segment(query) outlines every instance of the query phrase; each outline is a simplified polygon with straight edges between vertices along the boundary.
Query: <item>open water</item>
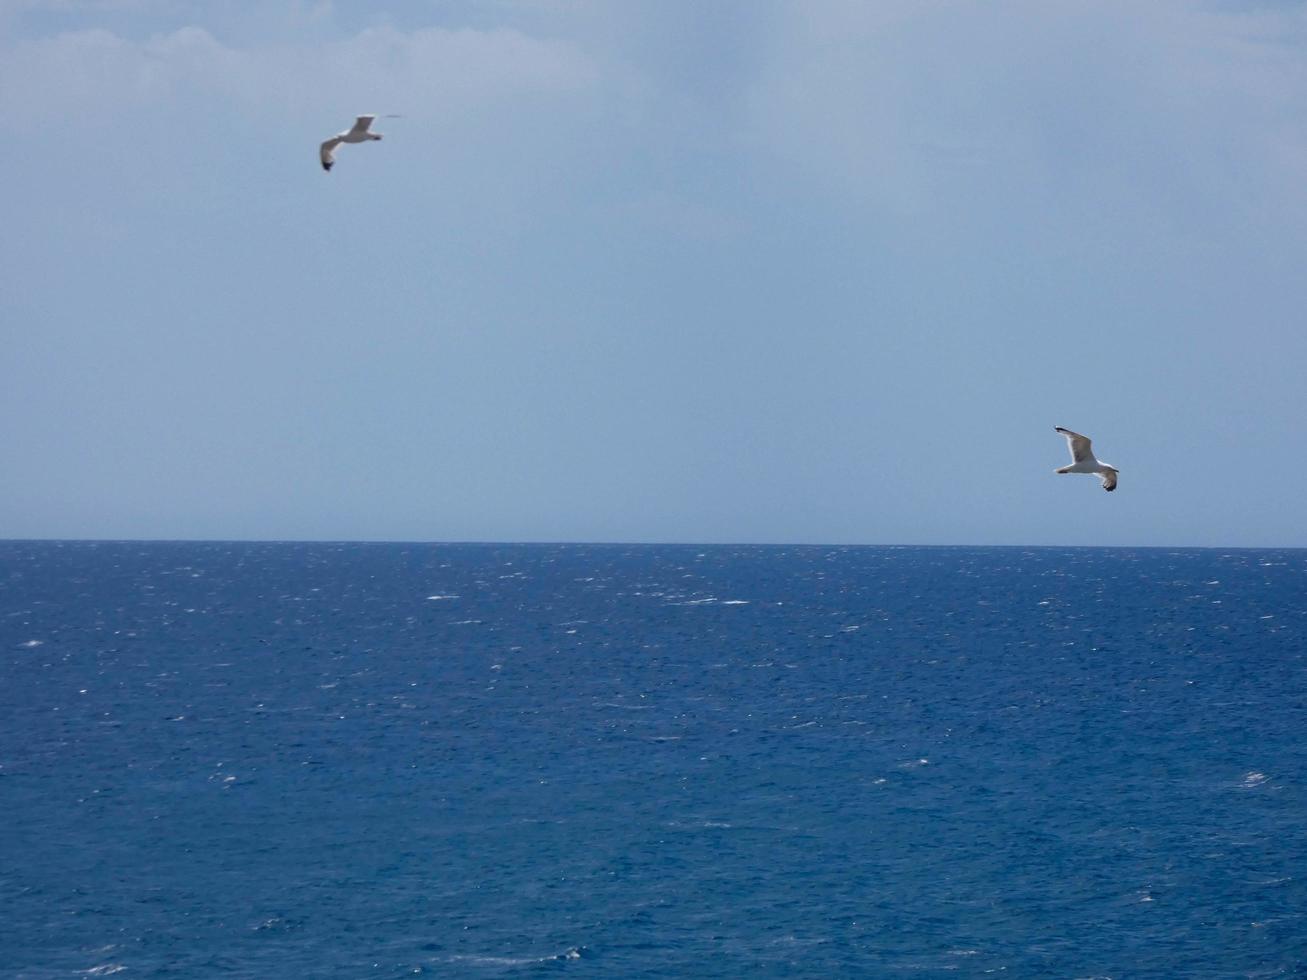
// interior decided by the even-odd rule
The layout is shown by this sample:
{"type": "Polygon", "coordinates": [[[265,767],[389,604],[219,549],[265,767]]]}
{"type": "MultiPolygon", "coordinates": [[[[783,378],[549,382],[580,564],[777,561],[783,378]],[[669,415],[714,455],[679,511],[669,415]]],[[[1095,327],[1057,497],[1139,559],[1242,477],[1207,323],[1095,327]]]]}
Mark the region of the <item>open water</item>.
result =
{"type": "Polygon", "coordinates": [[[0,974],[9,977],[913,977],[1289,977],[1307,972],[1307,551],[961,548],[0,542],[0,974]]]}

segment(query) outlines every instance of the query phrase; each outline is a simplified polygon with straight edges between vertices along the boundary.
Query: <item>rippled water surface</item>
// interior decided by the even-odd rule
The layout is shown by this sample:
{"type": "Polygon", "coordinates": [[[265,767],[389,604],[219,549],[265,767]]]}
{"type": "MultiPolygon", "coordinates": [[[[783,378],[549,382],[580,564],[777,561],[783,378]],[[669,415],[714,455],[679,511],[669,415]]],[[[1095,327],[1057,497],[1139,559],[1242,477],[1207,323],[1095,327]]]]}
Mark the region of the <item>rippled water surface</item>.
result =
{"type": "Polygon", "coordinates": [[[1305,551],[286,544],[117,544],[0,542],[0,973],[6,976],[624,977],[1045,976],[1053,977],[1302,976],[1307,970],[1307,559],[1305,551]]]}

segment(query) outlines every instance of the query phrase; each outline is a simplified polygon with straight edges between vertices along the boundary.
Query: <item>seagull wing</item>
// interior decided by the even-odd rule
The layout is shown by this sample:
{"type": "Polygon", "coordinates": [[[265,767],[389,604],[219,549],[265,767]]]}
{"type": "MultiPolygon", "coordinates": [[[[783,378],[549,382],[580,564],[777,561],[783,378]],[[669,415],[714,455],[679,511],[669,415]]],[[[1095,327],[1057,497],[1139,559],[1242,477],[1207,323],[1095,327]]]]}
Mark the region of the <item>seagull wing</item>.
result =
{"type": "Polygon", "coordinates": [[[348,134],[363,134],[367,132],[376,117],[373,115],[363,115],[358,116],[353,126],[348,134]]]}
{"type": "Polygon", "coordinates": [[[333,151],[342,141],[341,136],[335,136],[323,142],[320,146],[320,161],[323,169],[329,171],[334,163],[334,158],[333,151]]]}
{"type": "Polygon", "coordinates": [[[1109,492],[1115,490],[1117,486],[1118,472],[1114,469],[1108,468],[1100,473],[1103,489],[1109,492]]]}
{"type": "Polygon", "coordinates": [[[1078,463],[1095,459],[1091,449],[1091,440],[1087,437],[1062,427],[1058,426],[1054,429],[1067,438],[1072,457],[1074,463],[1078,463]]]}

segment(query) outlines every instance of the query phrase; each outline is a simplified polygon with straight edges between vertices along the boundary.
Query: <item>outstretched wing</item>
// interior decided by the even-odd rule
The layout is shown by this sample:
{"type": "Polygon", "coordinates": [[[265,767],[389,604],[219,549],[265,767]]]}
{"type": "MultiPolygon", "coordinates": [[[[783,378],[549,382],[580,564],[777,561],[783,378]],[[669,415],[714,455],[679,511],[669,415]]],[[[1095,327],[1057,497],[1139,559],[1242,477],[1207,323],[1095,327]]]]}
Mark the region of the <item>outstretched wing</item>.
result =
{"type": "Polygon", "coordinates": [[[1100,473],[1103,489],[1110,492],[1116,489],[1117,485],[1118,472],[1113,469],[1106,469],[1100,473]]]}
{"type": "Polygon", "coordinates": [[[1095,459],[1094,458],[1091,448],[1091,440],[1087,437],[1062,427],[1058,426],[1054,429],[1067,438],[1070,451],[1074,464],[1095,459]]]}
{"type": "Polygon", "coordinates": [[[360,115],[356,120],[353,126],[349,132],[350,135],[363,134],[367,132],[375,118],[375,115],[360,115]]]}
{"type": "Polygon", "coordinates": [[[337,136],[324,141],[320,146],[320,161],[324,170],[329,171],[334,163],[334,158],[333,151],[342,141],[341,137],[337,136]]]}

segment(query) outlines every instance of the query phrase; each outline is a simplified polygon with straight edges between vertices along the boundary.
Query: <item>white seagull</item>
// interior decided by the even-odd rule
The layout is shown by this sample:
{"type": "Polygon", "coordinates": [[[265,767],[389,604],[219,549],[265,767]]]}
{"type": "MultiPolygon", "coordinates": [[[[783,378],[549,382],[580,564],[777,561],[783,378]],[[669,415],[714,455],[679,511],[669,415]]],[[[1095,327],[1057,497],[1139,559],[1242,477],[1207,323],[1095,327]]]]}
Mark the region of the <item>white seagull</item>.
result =
{"type": "Polygon", "coordinates": [[[336,135],[322,143],[320,147],[320,160],[324,171],[330,171],[334,163],[333,151],[342,143],[358,143],[374,140],[382,140],[382,134],[369,132],[369,128],[376,117],[375,115],[359,115],[350,130],[336,135]]]}
{"type": "Polygon", "coordinates": [[[1117,488],[1118,469],[1097,459],[1093,454],[1090,438],[1059,426],[1054,429],[1066,437],[1073,460],[1073,464],[1055,470],[1059,474],[1076,473],[1099,475],[1104,491],[1113,491],[1117,488]]]}

